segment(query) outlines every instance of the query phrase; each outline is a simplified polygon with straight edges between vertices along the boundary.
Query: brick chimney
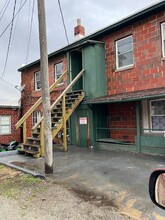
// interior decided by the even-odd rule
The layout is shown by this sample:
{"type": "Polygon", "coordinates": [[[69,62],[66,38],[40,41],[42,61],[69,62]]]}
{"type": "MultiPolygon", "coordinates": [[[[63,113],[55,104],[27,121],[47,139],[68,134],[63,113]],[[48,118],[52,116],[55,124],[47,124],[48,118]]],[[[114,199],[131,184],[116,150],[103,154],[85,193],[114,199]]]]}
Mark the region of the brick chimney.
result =
{"type": "Polygon", "coordinates": [[[74,29],[74,35],[76,40],[83,38],[85,35],[85,29],[82,25],[81,27],[81,19],[77,19],[77,25],[74,29]]]}

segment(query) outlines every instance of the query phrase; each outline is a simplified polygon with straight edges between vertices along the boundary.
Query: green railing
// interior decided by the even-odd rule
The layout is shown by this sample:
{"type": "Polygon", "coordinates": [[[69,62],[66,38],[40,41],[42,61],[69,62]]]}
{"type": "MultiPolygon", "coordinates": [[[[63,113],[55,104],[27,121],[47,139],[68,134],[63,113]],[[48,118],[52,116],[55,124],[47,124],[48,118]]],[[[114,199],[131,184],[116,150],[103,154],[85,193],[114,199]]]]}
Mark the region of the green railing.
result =
{"type": "MultiPolygon", "coordinates": [[[[96,141],[109,142],[114,142],[119,143],[121,142],[126,143],[126,142],[130,143],[130,135],[135,137],[136,135],[136,128],[118,128],[120,127],[116,128],[117,127],[113,128],[104,128],[98,127],[100,128],[96,128],[96,141]]],[[[133,144],[133,141],[132,142],[133,144]]]]}

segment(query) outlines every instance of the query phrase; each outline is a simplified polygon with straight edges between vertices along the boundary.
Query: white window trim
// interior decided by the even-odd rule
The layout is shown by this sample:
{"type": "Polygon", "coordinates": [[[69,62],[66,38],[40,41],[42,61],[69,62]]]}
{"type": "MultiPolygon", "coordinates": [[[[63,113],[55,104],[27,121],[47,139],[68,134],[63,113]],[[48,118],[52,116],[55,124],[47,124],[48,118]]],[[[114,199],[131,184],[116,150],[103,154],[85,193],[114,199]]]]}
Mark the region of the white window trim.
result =
{"type": "MultiPolygon", "coordinates": [[[[1,133],[1,127],[0,130],[0,135],[11,135],[11,116],[7,115],[0,115],[0,119],[3,117],[9,117],[9,133],[1,133]]],[[[0,128],[1,126],[1,120],[0,122],[0,128]]]]}
{"type": "MultiPolygon", "coordinates": [[[[150,116],[149,105],[148,100],[142,100],[142,124],[144,129],[150,129],[150,116]]],[[[145,135],[146,133],[150,133],[152,131],[150,130],[144,130],[145,135]]]]}
{"type": "MultiPolygon", "coordinates": [[[[54,78],[56,83],[57,79],[56,68],[56,65],[61,64],[61,62],[63,66],[63,61],[60,62],[55,64],[54,67],[54,78]]],[[[64,84],[64,82],[63,82],[62,82],[57,85],[59,86],[64,84]]],[[[63,72],[63,71],[62,70],[62,72],[63,72]]]]}
{"type": "Polygon", "coordinates": [[[33,112],[32,117],[32,125],[34,126],[41,118],[41,111],[39,110],[37,110],[33,112]],[[34,113],[37,113],[37,117],[35,118],[37,118],[37,122],[35,124],[34,121],[34,113]],[[39,115],[40,115],[40,116],[39,117],[39,115]]]}
{"type": "MultiPolygon", "coordinates": [[[[152,123],[152,117],[151,113],[152,111],[151,107],[151,103],[155,101],[165,101],[165,99],[158,99],[154,100],[150,100],[149,105],[150,103],[150,111],[149,115],[150,121],[150,130],[151,128],[150,132],[153,133],[165,133],[165,130],[163,131],[164,130],[160,131],[153,131],[152,128],[153,130],[152,123]]],[[[156,116],[156,115],[155,114],[155,116],[156,116]]],[[[162,114],[162,116],[163,116],[163,115],[162,114]]],[[[165,115],[164,114],[164,116],[165,116],[165,115]]]]}
{"type": "MultiPolygon", "coordinates": [[[[35,86],[34,84],[35,90],[36,91],[40,91],[41,89],[42,88],[38,89],[37,88],[37,83],[36,76],[39,72],[41,75],[40,71],[38,71],[34,73],[35,77],[34,78],[34,82],[35,86]]],[[[41,82],[41,78],[40,76],[40,80],[41,82]]]]}
{"type": "Polygon", "coordinates": [[[134,65],[134,55],[133,40],[133,35],[130,35],[128,36],[116,41],[115,43],[116,45],[116,69],[119,70],[125,69],[131,67],[135,66],[134,65]],[[119,67],[118,62],[119,61],[118,58],[118,50],[117,43],[125,39],[129,38],[132,37],[132,49],[133,59],[133,63],[125,66],[119,67]]]}
{"type": "Polygon", "coordinates": [[[162,46],[162,55],[164,59],[165,57],[165,44],[164,46],[165,42],[164,44],[165,38],[163,31],[163,26],[165,26],[165,22],[164,21],[161,25],[161,32],[162,46]]]}

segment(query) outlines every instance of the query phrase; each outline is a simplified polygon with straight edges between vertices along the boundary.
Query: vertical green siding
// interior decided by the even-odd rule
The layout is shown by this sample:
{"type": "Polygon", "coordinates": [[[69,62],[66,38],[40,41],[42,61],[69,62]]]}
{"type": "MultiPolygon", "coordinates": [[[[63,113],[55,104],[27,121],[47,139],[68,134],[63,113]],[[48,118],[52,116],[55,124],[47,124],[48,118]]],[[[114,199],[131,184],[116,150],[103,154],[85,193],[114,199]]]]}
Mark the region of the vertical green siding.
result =
{"type": "Polygon", "coordinates": [[[70,124],[71,122],[71,130],[70,128],[71,134],[71,144],[73,145],[77,145],[81,147],[89,147],[89,146],[94,144],[94,140],[93,131],[94,130],[93,125],[93,118],[91,109],[86,105],[80,105],[75,111],[71,117],[70,124]],[[87,124],[80,124],[80,118],[83,118],[81,117],[86,117],[88,120],[87,124]]]}
{"type": "Polygon", "coordinates": [[[105,95],[106,93],[106,81],[105,62],[105,51],[104,44],[95,44],[93,45],[89,45],[83,48],[82,52],[83,58],[83,67],[85,70],[83,86],[86,94],[88,100],[89,99],[105,95]]]}
{"type": "MultiPolygon", "coordinates": [[[[74,77],[79,73],[81,69],[86,69],[82,79],[78,82],[76,84],[72,89],[75,90],[83,89],[86,95],[86,99],[90,99],[101,96],[106,95],[106,83],[105,60],[105,45],[101,43],[96,44],[89,44],[85,45],[82,49],[78,51],[74,51],[70,52],[70,56],[71,63],[70,61],[71,67],[71,75],[70,79],[76,78],[74,77]]],[[[85,147],[94,146],[96,138],[96,128],[98,125],[102,126],[106,124],[106,119],[101,116],[106,110],[95,105],[95,107],[82,104],[75,110],[70,120],[70,136],[71,144],[80,146],[85,147]],[[80,124],[80,117],[84,117],[88,118],[88,124],[80,124]]]]}

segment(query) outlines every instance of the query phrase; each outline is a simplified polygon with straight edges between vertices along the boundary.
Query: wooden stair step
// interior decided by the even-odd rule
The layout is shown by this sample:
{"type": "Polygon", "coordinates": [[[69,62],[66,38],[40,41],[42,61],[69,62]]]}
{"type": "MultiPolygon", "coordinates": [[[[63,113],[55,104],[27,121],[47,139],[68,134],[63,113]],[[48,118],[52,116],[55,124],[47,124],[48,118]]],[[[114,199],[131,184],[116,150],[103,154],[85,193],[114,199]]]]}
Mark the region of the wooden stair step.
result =
{"type": "Polygon", "coordinates": [[[84,91],[82,90],[74,90],[76,91],[67,92],[66,95],[79,94],[80,94],[84,91]]]}
{"type": "Polygon", "coordinates": [[[39,153],[39,151],[35,151],[22,149],[17,150],[21,153],[25,153],[34,155],[39,153]]]}

